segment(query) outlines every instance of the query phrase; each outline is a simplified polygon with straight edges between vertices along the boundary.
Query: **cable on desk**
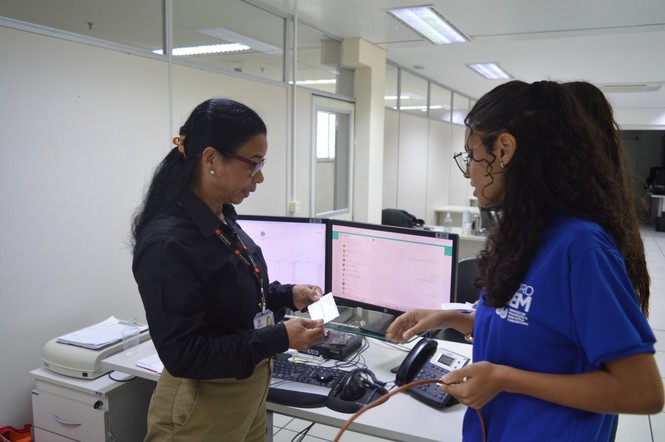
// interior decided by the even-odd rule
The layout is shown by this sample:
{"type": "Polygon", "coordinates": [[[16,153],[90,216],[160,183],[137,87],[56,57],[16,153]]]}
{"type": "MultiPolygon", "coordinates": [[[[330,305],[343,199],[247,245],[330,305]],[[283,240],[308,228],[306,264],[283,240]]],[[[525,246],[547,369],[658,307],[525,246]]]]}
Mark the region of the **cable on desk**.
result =
{"type": "Polygon", "coordinates": [[[363,354],[370,346],[367,338],[363,336],[362,341],[361,347],[347,360],[343,361],[338,361],[334,363],[334,368],[362,367],[368,368],[363,354]]]}
{"type": "Polygon", "coordinates": [[[107,374],[109,378],[110,379],[116,382],[120,382],[120,383],[124,382],[128,382],[132,380],[136,379],[136,376],[133,376],[129,378],[123,379],[117,379],[112,376],[113,371],[112,371],[107,374]]]}
{"type": "MultiPolygon", "coordinates": [[[[433,383],[449,385],[439,379],[427,379],[416,381],[406,384],[366,405],[351,416],[339,430],[333,442],[339,442],[341,436],[355,419],[368,410],[384,403],[391,397],[398,393],[420,385],[433,383]]],[[[484,442],[487,440],[485,423],[481,412],[479,409],[475,409],[478,415],[480,421],[482,432],[484,442]]]]}

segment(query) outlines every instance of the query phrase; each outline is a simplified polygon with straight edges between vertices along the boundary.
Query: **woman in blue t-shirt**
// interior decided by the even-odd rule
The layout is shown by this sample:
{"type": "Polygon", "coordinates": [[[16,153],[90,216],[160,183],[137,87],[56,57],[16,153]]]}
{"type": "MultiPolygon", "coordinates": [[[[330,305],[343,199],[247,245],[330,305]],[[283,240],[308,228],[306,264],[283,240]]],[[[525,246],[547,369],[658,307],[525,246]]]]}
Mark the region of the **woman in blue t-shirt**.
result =
{"type": "Polygon", "coordinates": [[[573,87],[546,80],[531,84],[513,80],[494,89],[479,100],[466,118],[465,152],[454,156],[473,189],[480,206],[498,209],[501,214],[478,258],[477,286],[483,289],[474,315],[448,311],[413,310],[397,318],[386,335],[395,342],[402,342],[427,329],[454,328],[474,338],[473,364],[446,375],[441,389],[470,407],[465,416],[463,432],[465,441],[482,441],[485,430],[488,441],[612,441],[618,413],[650,414],[662,411],[664,400],[662,381],[653,355],[655,338],[647,322],[649,295],[649,278],[636,215],[631,198],[623,151],[609,107],[609,123],[579,104],[573,87]]]}

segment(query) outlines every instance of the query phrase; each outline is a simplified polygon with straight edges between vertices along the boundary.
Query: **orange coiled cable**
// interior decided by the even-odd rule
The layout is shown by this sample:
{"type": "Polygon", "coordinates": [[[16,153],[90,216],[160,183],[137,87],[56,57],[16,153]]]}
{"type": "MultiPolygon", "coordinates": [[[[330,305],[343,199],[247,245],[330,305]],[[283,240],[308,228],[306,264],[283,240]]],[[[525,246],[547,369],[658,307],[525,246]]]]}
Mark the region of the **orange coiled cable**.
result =
{"type": "MultiPolygon", "coordinates": [[[[334,442],[339,442],[341,436],[348,428],[355,419],[368,410],[384,403],[392,396],[398,393],[420,385],[433,383],[449,385],[444,382],[440,379],[427,379],[416,381],[403,385],[387,394],[371,402],[353,414],[340,429],[335,437],[334,442]]],[[[484,442],[487,440],[485,423],[482,414],[478,408],[476,411],[480,421],[484,442]]]]}

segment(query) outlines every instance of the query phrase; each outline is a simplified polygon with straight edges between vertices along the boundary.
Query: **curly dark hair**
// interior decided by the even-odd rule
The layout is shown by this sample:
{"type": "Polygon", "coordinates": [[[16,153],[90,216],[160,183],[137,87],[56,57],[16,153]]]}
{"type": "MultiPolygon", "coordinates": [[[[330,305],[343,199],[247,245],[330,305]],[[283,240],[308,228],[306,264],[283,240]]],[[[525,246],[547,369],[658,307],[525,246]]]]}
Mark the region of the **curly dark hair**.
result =
{"type": "Polygon", "coordinates": [[[184,138],[183,146],[184,153],[179,152],[178,147],[172,148],[156,169],[142,204],[137,210],[132,221],[132,248],[135,249],[138,238],[144,227],[156,216],[163,212],[178,196],[184,190],[193,184],[201,152],[208,146],[214,147],[223,157],[228,158],[253,136],[267,134],[266,125],[255,111],[243,104],[231,99],[208,99],[194,109],[185,123],[180,129],[180,136],[184,138]]]}
{"type": "MultiPolygon", "coordinates": [[[[475,284],[485,288],[484,302],[493,307],[502,307],[513,297],[542,241],[543,233],[555,215],[562,214],[596,222],[611,235],[624,259],[628,274],[636,293],[642,312],[647,316],[649,303],[649,277],[636,213],[629,189],[624,150],[613,119],[610,106],[602,95],[605,104],[594,102],[603,110],[605,105],[610,109],[609,118],[591,107],[582,107],[581,102],[588,98],[586,93],[578,100],[573,92],[574,87],[551,81],[543,81],[530,84],[519,81],[511,81],[497,87],[482,97],[468,114],[465,123],[472,133],[479,135],[489,153],[499,133],[508,132],[514,136],[518,147],[511,161],[504,169],[505,193],[500,210],[500,221],[496,224],[487,240],[487,246],[478,256],[479,273],[475,284]]],[[[488,162],[488,176],[494,172],[488,162]]]]}

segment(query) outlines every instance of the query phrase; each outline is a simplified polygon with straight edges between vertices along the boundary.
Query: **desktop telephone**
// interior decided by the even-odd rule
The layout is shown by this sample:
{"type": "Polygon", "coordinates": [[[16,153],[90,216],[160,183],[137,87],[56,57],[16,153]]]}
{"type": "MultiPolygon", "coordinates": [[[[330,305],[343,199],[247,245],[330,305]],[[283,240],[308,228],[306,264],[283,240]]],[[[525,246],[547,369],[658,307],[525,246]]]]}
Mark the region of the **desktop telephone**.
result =
{"type": "MultiPolygon", "coordinates": [[[[439,379],[448,372],[461,368],[469,363],[470,359],[466,357],[442,348],[438,348],[437,342],[427,338],[422,338],[411,350],[397,370],[395,384],[404,385],[412,381],[428,379],[439,379]]],[[[415,386],[409,390],[414,397],[431,406],[438,408],[454,405],[458,402],[448,394],[440,391],[440,385],[436,383],[415,386]]]]}

